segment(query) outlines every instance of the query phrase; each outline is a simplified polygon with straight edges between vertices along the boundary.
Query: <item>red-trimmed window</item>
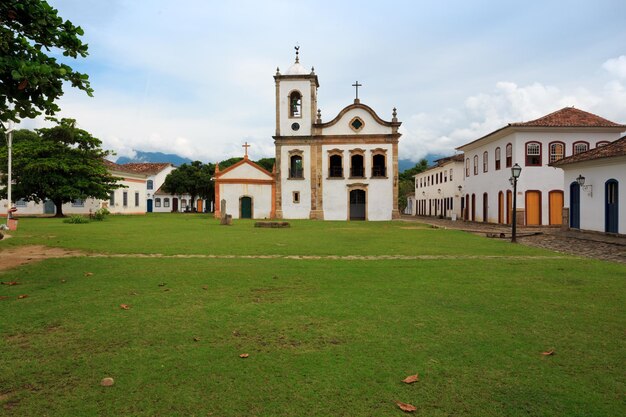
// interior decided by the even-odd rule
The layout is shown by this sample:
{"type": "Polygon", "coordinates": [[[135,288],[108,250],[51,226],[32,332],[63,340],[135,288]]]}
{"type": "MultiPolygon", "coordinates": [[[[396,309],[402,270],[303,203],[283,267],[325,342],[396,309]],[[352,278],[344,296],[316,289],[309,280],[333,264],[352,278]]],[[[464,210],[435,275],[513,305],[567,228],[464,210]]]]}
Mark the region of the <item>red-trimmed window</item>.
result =
{"type": "Polygon", "coordinates": [[[541,142],[527,142],[525,145],[525,156],[526,166],[541,166],[542,156],[541,142]]]}
{"type": "Polygon", "coordinates": [[[510,143],[506,145],[506,167],[508,168],[512,167],[512,143],[511,145],[510,143]]]}
{"type": "Polygon", "coordinates": [[[483,172],[488,172],[488,153],[486,150],[483,154],[483,172]]]}
{"type": "Polygon", "coordinates": [[[466,170],[465,170],[466,172],[466,177],[469,177],[470,175],[470,161],[468,157],[466,160],[466,168],[465,166],[466,170]]]}
{"type": "Polygon", "coordinates": [[[573,144],[573,155],[575,155],[589,150],[589,143],[584,141],[578,141],[573,144]]]}
{"type": "Polygon", "coordinates": [[[549,145],[549,162],[551,163],[559,160],[564,158],[565,154],[565,144],[562,142],[551,142],[549,145]]]}
{"type": "Polygon", "coordinates": [[[498,147],[495,150],[495,168],[496,170],[500,170],[501,168],[501,149],[502,148],[498,147]]]}
{"type": "Polygon", "coordinates": [[[478,155],[475,155],[474,158],[474,175],[478,175],[478,166],[479,160],[478,155]]]}
{"type": "Polygon", "coordinates": [[[596,143],[596,147],[606,146],[607,145],[611,143],[608,141],[600,141],[596,143]]]}

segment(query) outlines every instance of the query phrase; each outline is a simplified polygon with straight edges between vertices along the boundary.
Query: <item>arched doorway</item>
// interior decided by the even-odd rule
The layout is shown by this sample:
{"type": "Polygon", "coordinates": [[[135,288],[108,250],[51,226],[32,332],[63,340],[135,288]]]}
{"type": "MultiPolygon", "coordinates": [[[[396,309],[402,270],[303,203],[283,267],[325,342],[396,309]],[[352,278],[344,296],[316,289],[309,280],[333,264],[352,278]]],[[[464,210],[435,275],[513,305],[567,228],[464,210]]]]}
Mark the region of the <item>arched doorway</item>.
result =
{"type": "Polygon", "coordinates": [[[570,185],[570,228],[574,228],[579,229],[580,227],[580,185],[576,182],[572,182],[570,185]]]}
{"type": "Polygon", "coordinates": [[[484,193],[483,196],[483,217],[482,221],[485,222],[489,221],[488,220],[488,193],[484,193]]]}
{"type": "Polygon", "coordinates": [[[245,219],[251,219],[252,217],[252,198],[250,197],[245,196],[240,198],[240,218],[245,219]]]}
{"type": "Polygon", "coordinates": [[[618,233],[618,218],[619,214],[618,199],[618,181],[614,179],[611,179],[605,182],[605,231],[609,233],[618,233]]]}
{"type": "Polygon", "coordinates": [[[350,190],[349,198],[350,204],[350,220],[366,220],[366,192],[360,189],[350,190]]]}
{"type": "Polygon", "coordinates": [[[536,190],[526,192],[525,210],[526,212],[526,225],[541,225],[541,192],[536,190]]]}
{"type": "Polygon", "coordinates": [[[559,190],[549,191],[549,225],[562,225],[562,216],[564,201],[563,192],[559,190]]]}
{"type": "Polygon", "coordinates": [[[469,216],[470,198],[469,194],[466,194],[465,199],[465,205],[464,218],[465,220],[469,220],[470,218],[469,216]]]}
{"type": "Polygon", "coordinates": [[[474,194],[472,194],[471,199],[471,220],[474,221],[476,220],[476,195],[474,194]]]}
{"type": "Polygon", "coordinates": [[[498,194],[498,223],[500,224],[504,223],[504,194],[501,190],[498,194]]]}
{"type": "Polygon", "coordinates": [[[173,198],[172,201],[172,212],[178,212],[178,198],[173,198]]]}
{"type": "Polygon", "coordinates": [[[153,201],[152,199],[148,199],[147,202],[147,212],[153,212],[153,201]]]}
{"type": "Polygon", "coordinates": [[[507,190],[506,195],[506,223],[509,224],[513,224],[511,223],[512,215],[512,192],[511,190],[507,190]]]}

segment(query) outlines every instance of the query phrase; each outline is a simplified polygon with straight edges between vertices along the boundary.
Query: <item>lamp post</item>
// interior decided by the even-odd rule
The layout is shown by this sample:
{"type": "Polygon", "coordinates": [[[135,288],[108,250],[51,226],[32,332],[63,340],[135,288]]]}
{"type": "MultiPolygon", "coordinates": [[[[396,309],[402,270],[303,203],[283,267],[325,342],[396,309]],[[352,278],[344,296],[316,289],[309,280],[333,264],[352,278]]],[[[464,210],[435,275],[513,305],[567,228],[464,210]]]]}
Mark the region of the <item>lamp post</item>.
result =
{"type": "Polygon", "coordinates": [[[516,206],[517,186],[517,182],[519,177],[521,173],[522,168],[516,163],[511,169],[511,177],[513,188],[513,202],[512,225],[512,234],[511,243],[517,243],[516,238],[516,206]]]}
{"type": "Polygon", "coordinates": [[[12,217],[12,157],[12,143],[14,127],[13,127],[11,122],[9,122],[9,128],[5,132],[7,139],[8,163],[7,193],[7,226],[9,221],[12,217]]]}

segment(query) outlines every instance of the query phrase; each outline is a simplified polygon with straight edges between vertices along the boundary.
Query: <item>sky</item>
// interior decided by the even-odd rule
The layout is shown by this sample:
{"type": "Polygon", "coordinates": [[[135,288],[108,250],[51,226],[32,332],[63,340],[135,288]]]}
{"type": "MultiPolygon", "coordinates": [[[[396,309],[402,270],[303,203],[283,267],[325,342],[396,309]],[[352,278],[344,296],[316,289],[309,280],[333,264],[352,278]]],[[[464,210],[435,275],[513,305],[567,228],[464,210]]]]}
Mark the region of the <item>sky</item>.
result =
{"type": "MultiPolygon", "coordinates": [[[[395,106],[402,124],[398,158],[416,161],[428,154],[454,154],[455,148],[509,123],[533,119],[570,105],[625,124],[626,118],[626,0],[566,1],[439,1],[322,1],[106,0],[48,0],[61,16],[84,28],[89,57],[67,61],[73,68],[89,74],[95,97],[67,86],[59,104],[63,110],[57,116],[75,118],[79,126],[103,141],[103,148],[115,151],[118,156],[134,156],[135,150],[167,152],[210,163],[243,154],[242,144],[247,140],[251,158],[274,157],[275,89],[273,76],[278,66],[284,72],[294,62],[294,45],[300,45],[300,61],[306,68],[314,66],[319,79],[318,101],[323,121],[329,121],[354,100],[354,81],[360,81],[359,98],[388,121],[395,106]]],[[[47,123],[40,119],[23,122],[22,127],[42,127],[47,123]]]]}

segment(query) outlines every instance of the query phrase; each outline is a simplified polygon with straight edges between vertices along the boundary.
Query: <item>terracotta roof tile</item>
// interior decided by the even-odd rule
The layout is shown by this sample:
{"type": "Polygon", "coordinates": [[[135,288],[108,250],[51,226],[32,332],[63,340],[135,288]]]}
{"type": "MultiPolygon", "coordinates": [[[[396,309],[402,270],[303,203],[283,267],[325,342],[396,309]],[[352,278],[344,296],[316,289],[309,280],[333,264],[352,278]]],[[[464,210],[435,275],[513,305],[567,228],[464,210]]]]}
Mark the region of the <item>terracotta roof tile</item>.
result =
{"type": "Polygon", "coordinates": [[[566,107],[537,119],[526,122],[511,123],[510,126],[519,126],[552,127],[614,127],[625,126],[608,120],[594,114],[572,107],[566,107]]]}
{"type": "Polygon", "coordinates": [[[170,163],[127,163],[120,166],[124,167],[130,172],[149,175],[156,174],[166,168],[173,165],[170,163]]]}
{"type": "Polygon", "coordinates": [[[598,159],[622,156],[626,156],[626,136],[625,136],[607,145],[597,147],[588,151],[567,157],[549,164],[552,166],[560,166],[580,162],[598,159]]]}

